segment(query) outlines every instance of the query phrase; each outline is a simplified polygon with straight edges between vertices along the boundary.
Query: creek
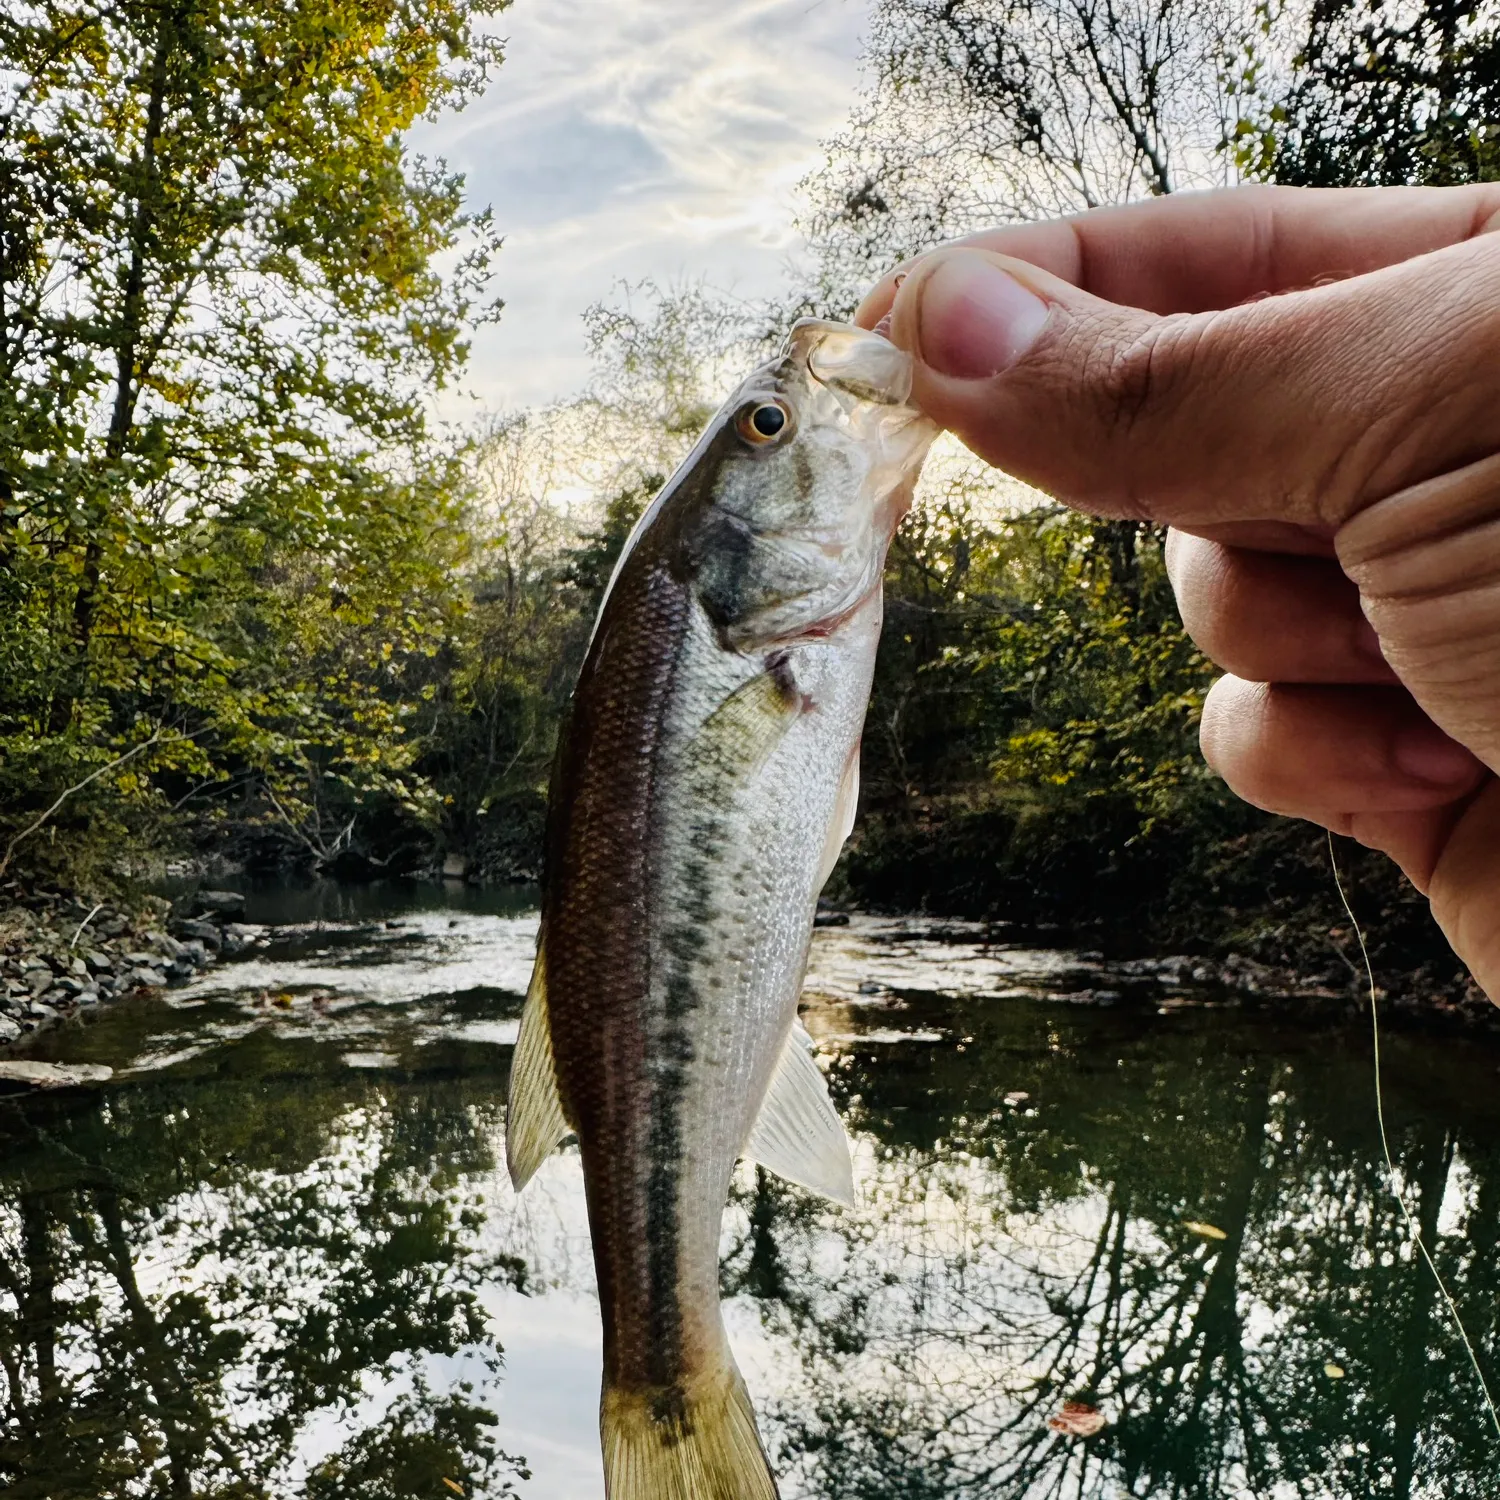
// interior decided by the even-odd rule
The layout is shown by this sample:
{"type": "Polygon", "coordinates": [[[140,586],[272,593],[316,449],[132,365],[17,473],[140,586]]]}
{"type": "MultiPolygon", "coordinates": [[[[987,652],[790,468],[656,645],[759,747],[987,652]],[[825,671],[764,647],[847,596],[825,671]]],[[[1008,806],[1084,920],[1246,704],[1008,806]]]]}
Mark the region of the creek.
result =
{"type": "MultiPolygon", "coordinates": [[[[1000,941],[976,926],[858,916],[816,934],[803,1014],[855,1143],[859,1206],[841,1211],[742,1165],[724,1221],[722,1276],[727,1322],[788,1500],[946,1500],[1494,1497],[1500,1450],[1467,1358],[1412,1247],[1379,1151],[1368,1027],[1288,1023],[1176,975],[1000,941]]],[[[537,926],[530,894],[444,885],[245,887],[265,943],[162,997],[123,1002],[31,1042],[28,1057],[112,1070],[104,1083],[0,1097],[0,1488],[18,1500],[485,1497],[598,1500],[598,1317],[576,1151],[564,1147],[518,1200],[503,1171],[504,1087],[537,926]]],[[[1494,1384],[1500,1385],[1500,1050],[1493,1040],[1396,1033],[1385,1044],[1386,1107],[1399,1176],[1494,1384]]]]}

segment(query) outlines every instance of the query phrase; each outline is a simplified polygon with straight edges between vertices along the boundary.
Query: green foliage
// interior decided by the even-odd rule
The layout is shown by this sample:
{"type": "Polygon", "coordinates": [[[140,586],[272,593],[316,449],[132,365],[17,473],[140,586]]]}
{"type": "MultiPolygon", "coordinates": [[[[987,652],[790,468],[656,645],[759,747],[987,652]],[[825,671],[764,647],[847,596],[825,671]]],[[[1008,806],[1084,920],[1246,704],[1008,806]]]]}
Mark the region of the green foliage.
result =
{"type": "Polygon", "coordinates": [[[912,704],[929,740],[923,754],[950,755],[959,728],[975,771],[987,768],[994,782],[1035,800],[1116,798],[1128,801],[1146,827],[1205,781],[1198,756],[1186,752],[1209,680],[1207,666],[1181,630],[1163,567],[1160,534],[1128,522],[1099,522],[1048,508],[1013,513],[992,526],[981,526],[949,505],[938,515],[920,514],[896,550],[891,586],[893,620],[912,622],[901,634],[907,660],[886,663],[896,676],[911,678],[919,694],[950,702],[965,725],[939,721],[922,703],[912,704]]]}
{"type": "Polygon", "coordinates": [[[429,430],[425,401],[463,362],[495,242],[487,217],[463,210],[461,178],[407,151],[402,135],[416,120],[461,103],[481,85],[499,52],[478,28],[501,0],[424,0],[401,9],[367,0],[320,0],[296,7],[140,0],[103,10],[19,0],[0,9],[0,40],[10,68],[0,134],[0,804],[14,821],[155,731],[160,743],[71,806],[74,824],[109,836],[207,788],[234,789],[295,840],[329,853],[344,806],[374,794],[409,798],[401,678],[441,634],[440,574],[448,562],[460,471],[429,430]]]}
{"type": "Polygon", "coordinates": [[[1212,672],[1181,629],[1165,574],[1160,533],[1132,522],[1099,522],[1051,507],[996,511],[962,489],[920,506],[898,534],[887,579],[888,620],[865,739],[867,819],[842,870],[847,892],[865,901],[1055,922],[1117,921],[1123,931],[1137,926],[1141,901],[1156,896],[1189,828],[1205,836],[1241,830],[1245,818],[1203,764],[1196,745],[1197,720],[1212,672]]]}
{"type": "Polygon", "coordinates": [[[1236,129],[1235,150],[1246,174],[1297,185],[1321,186],[1427,184],[1441,185],[1494,179],[1500,172],[1500,9],[1490,0],[1433,0],[1397,7],[1371,0],[1316,0],[1305,14],[1266,20],[1265,42],[1294,48],[1290,69],[1276,70],[1253,58],[1244,92],[1246,110],[1236,129]]]}

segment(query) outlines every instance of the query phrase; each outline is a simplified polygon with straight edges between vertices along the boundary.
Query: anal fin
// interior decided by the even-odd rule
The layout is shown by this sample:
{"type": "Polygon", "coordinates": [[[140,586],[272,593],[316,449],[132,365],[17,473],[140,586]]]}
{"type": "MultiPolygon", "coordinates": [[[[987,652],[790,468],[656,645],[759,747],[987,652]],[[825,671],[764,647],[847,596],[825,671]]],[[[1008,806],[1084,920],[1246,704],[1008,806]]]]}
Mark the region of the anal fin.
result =
{"type": "Polygon", "coordinates": [[[539,938],[537,955],[523,1011],[511,1068],[506,1130],[507,1163],[513,1186],[519,1193],[547,1157],[571,1131],[559,1092],[551,1038],[546,986],[545,937],[539,938]]]}
{"type": "Polygon", "coordinates": [[[743,1153],[780,1177],[846,1206],[854,1206],[853,1167],[847,1134],[828,1094],[827,1085],[811,1053],[811,1039],[799,1023],[794,1023],[760,1112],[743,1153]]]}

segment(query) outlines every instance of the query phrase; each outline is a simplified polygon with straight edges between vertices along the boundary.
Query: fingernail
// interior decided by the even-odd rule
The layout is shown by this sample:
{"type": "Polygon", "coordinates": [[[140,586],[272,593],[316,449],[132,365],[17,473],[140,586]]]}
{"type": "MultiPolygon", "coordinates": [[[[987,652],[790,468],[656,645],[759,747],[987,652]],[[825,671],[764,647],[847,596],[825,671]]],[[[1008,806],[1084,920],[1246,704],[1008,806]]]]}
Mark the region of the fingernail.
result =
{"type": "Polygon", "coordinates": [[[1422,726],[1406,729],[1397,734],[1394,746],[1394,760],[1399,769],[1415,779],[1436,785],[1451,785],[1465,782],[1473,776],[1476,764],[1475,758],[1467,749],[1450,739],[1435,727],[1422,726]]]}
{"type": "Polygon", "coordinates": [[[1048,304],[980,253],[958,251],[950,253],[923,281],[918,312],[918,342],[923,362],[936,373],[960,379],[982,379],[994,376],[1019,360],[1033,344],[1050,314],[1048,304]]]}

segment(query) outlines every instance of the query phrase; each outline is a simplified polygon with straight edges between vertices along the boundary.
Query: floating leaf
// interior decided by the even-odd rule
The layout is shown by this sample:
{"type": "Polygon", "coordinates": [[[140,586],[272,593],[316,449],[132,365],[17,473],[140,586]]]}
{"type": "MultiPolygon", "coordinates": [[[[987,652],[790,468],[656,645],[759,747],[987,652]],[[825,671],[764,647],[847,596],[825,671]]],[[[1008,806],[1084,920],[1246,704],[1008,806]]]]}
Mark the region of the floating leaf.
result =
{"type": "Polygon", "coordinates": [[[1106,1426],[1106,1418],[1096,1407],[1080,1401],[1066,1401],[1059,1413],[1050,1418],[1048,1424],[1049,1429],[1069,1436],[1084,1437],[1092,1436],[1106,1426]]]}
{"type": "Polygon", "coordinates": [[[462,1486],[447,1476],[442,1476],[442,1483],[452,1492],[459,1495],[463,1495],[464,1493],[462,1486]]]}
{"type": "Polygon", "coordinates": [[[1228,1237],[1225,1231],[1210,1223],[1190,1220],[1184,1222],[1184,1227],[1190,1232],[1204,1239],[1214,1241],[1224,1241],[1228,1237]]]}
{"type": "Polygon", "coordinates": [[[1331,1361],[1326,1363],[1323,1368],[1325,1375],[1330,1379],[1336,1380],[1343,1379],[1346,1374],[1344,1368],[1337,1364],[1331,1361]]]}

